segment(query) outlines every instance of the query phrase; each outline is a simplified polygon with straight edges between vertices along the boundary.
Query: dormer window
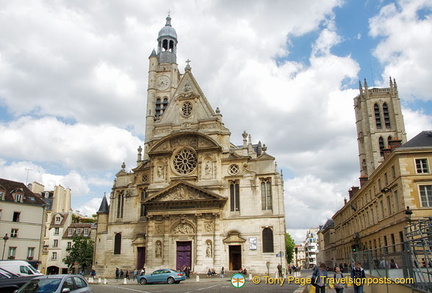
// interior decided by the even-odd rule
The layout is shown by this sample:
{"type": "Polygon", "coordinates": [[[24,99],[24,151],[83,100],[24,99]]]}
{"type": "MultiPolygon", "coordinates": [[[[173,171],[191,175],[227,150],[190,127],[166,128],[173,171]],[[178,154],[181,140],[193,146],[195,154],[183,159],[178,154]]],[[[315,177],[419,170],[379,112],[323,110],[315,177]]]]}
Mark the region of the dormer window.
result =
{"type": "Polygon", "coordinates": [[[84,228],[84,237],[87,237],[89,234],[89,229],[88,228],[84,228]]]}
{"type": "Polygon", "coordinates": [[[81,233],[81,229],[79,228],[76,229],[76,234],[79,236],[81,233]]]}
{"type": "Polygon", "coordinates": [[[73,234],[73,230],[74,229],[70,228],[68,230],[68,237],[71,237],[73,234]]]}
{"type": "Polygon", "coordinates": [[[23,195],[20,193],[14,193],[13,196],[15,202],[19,202],[21,203],[23,199],[23,195]]]}
{"type": "Polygon", "coordinates": [[[60,224],[61,222],[61,217],[60,216],[56,216],[55,219],[55,224],[60,224]]]}

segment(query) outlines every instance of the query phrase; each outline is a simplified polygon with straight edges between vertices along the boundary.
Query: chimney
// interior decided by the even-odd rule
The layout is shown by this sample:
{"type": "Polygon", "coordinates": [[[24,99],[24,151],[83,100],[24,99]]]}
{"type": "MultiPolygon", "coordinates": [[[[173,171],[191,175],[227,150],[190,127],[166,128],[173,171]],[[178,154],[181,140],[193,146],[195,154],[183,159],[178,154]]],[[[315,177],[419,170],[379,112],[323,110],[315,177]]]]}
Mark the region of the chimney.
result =
{"type": "Polygon", "coordinates": [[[355,196],[358,192],[359,191],[359,187],[354,187],[354,186],[348,191],[349,193],[349,195],[350,199],[355,196]]]}
{"type": "Polygon", "coordinates": [[[395,149],[401,146],[402,144],[402,140],[397,138],[395,138],[391,139],[388,143],[389,143],[389,148],[391,149],[395,149]]]}
{"type": "Polygon", "coordinates": [[[390,148],[384,148],[383,151],[384,156],[384,160],[388,157],[389,157],[392,151],[392,148],[388,147],[390,148]]]}
{"type": "Polygon", "coordinates": [[[368,176],[366,175],[362,175],[359,177],[360,183],[360,187],[362,187],[368,180],[368,176]]]}

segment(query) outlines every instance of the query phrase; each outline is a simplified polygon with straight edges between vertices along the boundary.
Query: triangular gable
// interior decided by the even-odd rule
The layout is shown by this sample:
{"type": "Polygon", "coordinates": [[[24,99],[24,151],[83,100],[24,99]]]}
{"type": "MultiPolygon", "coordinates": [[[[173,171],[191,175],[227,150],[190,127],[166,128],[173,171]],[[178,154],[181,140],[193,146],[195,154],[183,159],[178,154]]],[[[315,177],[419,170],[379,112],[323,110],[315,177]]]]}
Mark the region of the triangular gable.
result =
{"type": "Polygon", "coordinates": [[[174,97],[169,103],[160,120],[155,125],[173,124],[175,125],[187,123],[195,123],[203,121],[216,121],[220,122],[221,115],[216,113],[213,109],[199,86],[192,73],[188,69],[182,77],[179,83],[176,91],[173,96],[174,97]],[[190,116],[188,111],[182,109],[185,103],[189,103],[190,111],[190,116]]]}
{"type": "Polygon", "coordinates": [[[264,153],[262,154],[255,159],[253,160],[275,160],[275,157],[272,156],[267,154],[268,153],[264,153]]]}
{"type": "Polygon", "coordinates": [[[173,206],[178,205],[182,205],[186,203],[196,203],[210,205],[215,206],[213,205],[222,206],[226,201],[228,199],[215,193],[185,182],[177,182],[172,185],[153,195],[145,200],[143,204],[147,206],[160,205],[167,205],[173,206]]]}

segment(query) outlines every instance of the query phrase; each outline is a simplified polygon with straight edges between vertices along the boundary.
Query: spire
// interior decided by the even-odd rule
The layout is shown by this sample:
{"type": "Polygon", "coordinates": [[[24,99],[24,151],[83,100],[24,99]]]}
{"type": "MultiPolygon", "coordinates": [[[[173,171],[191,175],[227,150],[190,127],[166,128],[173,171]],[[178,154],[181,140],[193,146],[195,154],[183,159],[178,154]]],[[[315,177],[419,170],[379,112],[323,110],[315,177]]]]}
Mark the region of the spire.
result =
{"type": "Polygon", "coordinates": [[[171,18],[169,14],[166,19],[166,23],[164,27],[159,31],[157,41],[158,39],[158,45],[157,54],[160,63],[176,63],[176,59],[177,43],[178,43],[176,30],[171,26],[171,18]]]}
{"type": "Polygon", "coordinates": [[[171,26],[171,18],[169,14],[168,15],[166,18],[166,22],[165,26],[171,26]]]}
{"type": "Polygon", "coordinates": [[[101,204],[97,213],[97,214],[102,213],[109,213],[109,206],[104,192],[104,196],[102,200],[101,204]]]}
{"type": "Polygon", "coordinates": [[[360,94],[361,96],[363,92],[361,82],[359,79],[359,88],[360,94]]]}
{"type": "Polygon", "coordinates": [[[368,85],[365,77],[364,82],[364,86],[366,92],[368,89],[368,85]]]}
{"type": "Polygon", "coordinates": [[[153,49],[151,55],[148,57],[156,57],[157,55],[155,49],[153,49]]]}

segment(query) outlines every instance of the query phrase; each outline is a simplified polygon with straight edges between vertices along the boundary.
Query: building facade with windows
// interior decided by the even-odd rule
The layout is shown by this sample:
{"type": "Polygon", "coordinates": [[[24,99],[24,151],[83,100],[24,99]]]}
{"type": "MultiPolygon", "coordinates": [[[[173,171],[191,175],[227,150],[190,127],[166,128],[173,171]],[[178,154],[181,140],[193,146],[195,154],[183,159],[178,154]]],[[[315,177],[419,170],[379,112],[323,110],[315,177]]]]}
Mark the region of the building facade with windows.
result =
{"type": "Polygon", "coordinates": [[[312,229],[307,230],[306,237],[303,243],[305,254],[305,268],[308,269],[314,268],[317,264],[317,256],[319,251],[318,248],[318,229],[316,228],[312,228],[312,229]]]}
{"type": "Polygon", "coordinates": [[[171,18],[167,17],[166,24],[160,31],[158,37],[158,50],[152,52],[149,58],[149,67],[145,141],[144,148],[139,147],[136,166],[129,172],[123,164],[115,179],[109,202],[104,198],[98,213],[98,225],[95,246],[95,267],[98,272],[112,274],[116,268],[131,269],[145,267],[149,270],[167,267],[179,269],[187,265],[195,272],[204,273],[210,268],[232,270],[237,270],[246,267],[250,272],[267,272],[266,262],[275,269],[281,259],[275,255],[285,249],[285,221],[283,187],[283,179],[277,168],[274,157],[267,153],[267,147],[261,143],[253,144],[250,134],[243,132],[243,144],[237,146],[231,142],[230,131],[223,123],[219,109],[212,108],[193,75],[188,61],[184,73],[180,73],[176,63],[177,33],[171,25],[171,18]]]}
{"type": "Polygon", "coordinates": [[[363,124],[362,128],[358,126],[359,154],[361,168],[360,187],[352,187],[349,192],[349,200],[345,200],[344,206],[333,216],[334,226],[334,237],[330,245],[335,251],[335,257],[336,263],[351,263],[351,253],[363,250],[375,251],[385,247],[385,253],[401,264],[400,253],[404,247],[400,245],[404,240],[403,229],[411,221],[432,216],[432,176],[430,164],[432,157],[432,131],[423,131],[407,142],[401,112],[396,82],[390,80],[390,88],[368,89],[366,82],[364,90],[360,85],[360,95],[354,99],[356,111],[357,124],[363,124]]]}
{"type": "Polygon", "coordinates": [[[34,193],[23,183],[0,178],[0,237],[4,239],[1,248],[1,256],[4,260],[8,259],[25,260],[34,263],[40,262],[41,252],[41,241],[45,219],[45,203],[38,195],[34,193]]]}

